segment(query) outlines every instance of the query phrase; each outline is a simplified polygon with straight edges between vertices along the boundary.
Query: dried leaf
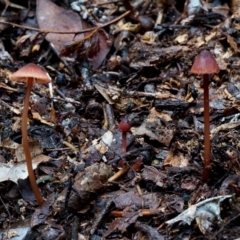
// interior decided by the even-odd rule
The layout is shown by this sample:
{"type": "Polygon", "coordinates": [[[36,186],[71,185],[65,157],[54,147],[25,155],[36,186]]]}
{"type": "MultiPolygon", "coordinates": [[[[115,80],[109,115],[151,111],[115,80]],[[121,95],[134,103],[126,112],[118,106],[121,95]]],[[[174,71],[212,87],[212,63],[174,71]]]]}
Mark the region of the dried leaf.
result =
{"type": "MultiPolygon", "coordinates": [[[[88,32],[85,34],[64,34],[50,33],[46,35],[46,39],[51,43],[58,52],[65,56],[70,56],[74,57],[78,60],[82,60],[85,56],[91,58],[91,64],[94,69],[98,68],[108,53],[110,49],[110,44],[111,40],[103,30],[98,31],[88,32]]],[[[78,32],[85,29],[89,27],[87,23],[83,21],[77,13],[72,11],[66,10],[60,7],[48,0],[37,0],[37,19],[40,29],[47,29],[55,31],[66,31],[78,32]]]]}
{"type": "Polygon", "coordinates": [[[101,138],[100,142],[98,144],[98,140],[94,140],[93,142],[93,146],[95,146],[95,147],[101,154],[105,154],[110,146],[111,146],[113,139],[113,133],[111,131],[107,131],[106,134],[105,132],[101,138]]]}
{"type": "Polygon", "coordinates": [[[115,204],[116,208],[120,209],[124,209],[130,206],[134,206],[135,209],[141,209],[144,203],[144,207],[147,208],[155,209],[158,207],[159,203],[157,196],[154,193],[150,194],[143,195],[141,196],[139,195],[133,191],[128,191],[130,192],[124,193],[115,198],[113,201],[115,204]]]}
{"type": "MultiPolygon", "coordinates": [[[[47,29],[55,31],[82,31],[82,22],[78,14],[75,12],[63,9],[52,2],[48,0],[37,0],[37,19],[40,29],[47,29]]],[[[62,34],[50,33],[46,35],[46,39],[53,44],[56,50],[60,52],[65,48],[65,44],[70,42],[79,40],[84,38],[84,34],[79,34],[75,36],[75,34],[62,34]]]]}
{"type": "Polygon", "coordinates": [[[181,35],[180,35],[175,38],[175,41],[179,43],[179,44],[184,43],[188,40],[188,35],[189,34],[185,33],[181,35]]]}
{"type": "Polygon", "coordinates": [[[238,14],[240,13],[240,1],[238,0],[231,0],[231,9],[232,13],[237,15],[238,14]]]}
{"type": "Polygon", "coordinates": [[[49,195],[47,199],[41,207],[36,209],[33,215],[32,214],[31,223],[31,227],[37,226],[38,225],[44,222],[47,218],[49,214],[50,207],[53,205],[55,198],[55,193],[53,193],[49,195]]]}
{"type": "Polygon", "coordinates": [[[11,224],[8,229],[1,228],[3,229],[0,231],[0,235],[2,240],[8,240],[12,239],[13,240],[24,239],[28,233],[29,233],[32,231],[30,226],[30,222],[28,218],[23,220],[22,219],[18,219],[20,220],[16,223],[11,224]]]}
{"type": "Polygon", "coordinates": [[[31,111],[32,113],[33,119],[37,120],[44,124],[48,125],[52,127],[54,126],[54,124],[41,117],[39,113],[33,110],[31,111]]]}
{"type": "Polygon", "coordinates": [[[197,13],[203,8],[202,4],[200,0],[189,0],[187,3],[187,9],[188,15],[196,14],[197,13]]]}
{"type": "MultiPolygon", "coordinates": [[[[84,204],[88,203],[90,197],[104,189],[106,183],[111,173],[112,168],[109,166],[101,162],[102,163],[96,163],[86,168],[85,168],[83,172],[80,172],[76,175],[75,180],[73,187],[75,191],[71,193],[69,201],[69,208],[76,210],[80,210],[84,205],[84,204]]],[[[65,189],[59,196],[55,203],[54,204],[54,208],[56,212],[63,211],[66,195],[66,191],[69,189],[65,189]]]]}
{"type": "Polygon", "coordinates": [[[151,166],[145,166],[141,175],[143,179],[148,181],[149,180],[155,182],[157,186],[163,187],[164,185],[165,180],[166,182],[167,175],[164,174],[159,171],[155,168],[151,166]]]}
{"type": "Polygon", "coordinates": [[[238,53],[239,52],[237,43],[236,42],[234,38],[228,34],[226,32],[227,40],[227,41],[234,51],[236,53],[238,53]]]}
{"type": "MultiPolygon", "coordinates": [[[[9,180],[14,182],[17,183],[18,179],[25,179],[28,177],[28,173],[26,163],[24,162],[18,163],[14,163],[10,162],[6,164],[0,163],[0,182],[7,181],[9,180]]],[[[36,169],[39,163],[40,164],[41,162],[45,162],[49,161],[50,157],[41,154],[34,158],[32,160],[33,169],[36,169]]]]}
{"type": "Polygon", "coordinates": [[[139,24],[133,24],[130,22],[124,24],[120,27],[119,31],[127,31],[136,33],[137,32],[141,29],[141,25],[139,24]]]}
{"type": "Polygon", "coordinates": [[[156,229],[152,227],[147,224],[142,223],[140,222],[136,222],[135,224],[135,228],[136,227],[141,231],[147,234],[148,239],[160,240],[164,240],[164,237],[160,235],[160,234],[156,229]]]}
{"type": "Polygon", "coordinates": [[[24,35],[19,38],[18,39],[16,42],[16,47],[19,48],[19,46],[25,42],[29,39],[30,39],[31,35],[29,34],[25,34],[27,35],[24,35]]]}
{"type": "Polygon", "coordinates": [[[2,143],[2,147],[7,149],[16,150],[18,148],[20,144],[17,143],[9,139],[4,139],[2,143]]]}
{"type": "MultiPolygon", "coordinates": [[[[42,146],[39,140],[38,139],[34,139],[29,141],[29,146],[32,159],[33,158],[39,155],[43,152],[42,146]]],[[[25,155],[24,150],[22,145],[19,145],[16,150],[15,153],[15,154],[17,158],[17,162],[21,162],[25,161],[25,155]]]]}
{"type": "Polygon", "coordinates": [[[94,31],[93,32],[89,32],[87,36],[83,39],[69,43],[65,44],[65,47],[60,53],[61,56],[70,57],[80,60],[86,58],[91,58],[95,56],[99,53],[100,49],[100,42],[98,32],[94,31]]]}
{"type": "Polygon", "coordinates": [[[179,221],[183,221],[190,225],[193,220],[196,219],[197,221],[198,226],[203,234],[204,234],[209,230],[211,226],[213,221],[216,219],[220,222],[222,221],[220,214],[220,203],[226,199],[231,198],[234,196],[232,195],[227,195],[225,196],[219,196],[207,199],[189,207],[189,208],[180,214],[176,217],[166,222],[167,224],[171,225],[179,221]]]}
{"type": "Polygon", "coordinates": [[[173,167],[187,167],[189,164],[190,159],[191,161],[191,155],[189,154],[185,154],[179,151],[174,151],[170,150],[168,154],[164,161],[164,165],[169,165],[173,167]]]}
{"type": "Polygon", "coordinates": [[[128,216],[117,219],[112,223],[110,225],[107,231],[105,232],[104,237],[104,238],[111,234],[113,231],[118,230],[122,232],[122,233],[126,231],[127,227],[133,223],[135,223],[137,219],[140,215],[140,212],[136,211],[132,212],[128,212],[128,216]]]}
{"type": "Polygon", "coordinates": [[[103,97],[107,100],[109,104],[113,104],[118,100],[121,95],[121,90],[115,87],[113,87],[110,85],[105,85],[99,81],[95,80],[94,79],[93,83],[96,88],[103,97]]]}
{"type": "Polygon", "coordinates": [[[158,115],[153,113],[156,112],[151,110],[149,115],[148,116],[139,128],[138,127],[134,133],[134,135],[139,136],[148,136],[150,139],[155,140],[167,146],[169,146],[170,143],[174,135],[175,130],[173,128],[171,129],[166,128],[168,127],[163,127],[161,123],[161,120],[158,115]]]}
{"type": "Polygon", "coordinates": [[[131,46],[129,50],[130,60],[130,67],[134,68],[135,69],[139,69],[149,67],[154,67],[163,63],[165,64],[167,63],[171,63],[182,57],[186,56],[189,53],[190,49],[186,46],[172,46],[165,48],[163,48],[155,44],[149,46],[143,43],[139,42],[134,42],[132,46],[131,46]]]}
{"type": "Polygon", "coordinates": [[[0,58],[2,61],[6,61],[13,62],[12,56],[6,51],[4,45],[2,41],[0,41],[0,58]]]}

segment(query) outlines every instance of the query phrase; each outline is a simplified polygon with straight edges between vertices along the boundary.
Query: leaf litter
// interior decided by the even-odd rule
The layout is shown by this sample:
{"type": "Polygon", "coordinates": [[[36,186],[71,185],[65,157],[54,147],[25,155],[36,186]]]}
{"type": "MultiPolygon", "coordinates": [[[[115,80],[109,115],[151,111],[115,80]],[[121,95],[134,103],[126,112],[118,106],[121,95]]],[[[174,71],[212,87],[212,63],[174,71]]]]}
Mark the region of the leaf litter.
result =
{"type": "Polygon", "coordinates": [[[40,0],[36,2],[20,1],[16,4],[11,2],[5,7],[1,5],[2,15],[0,22],[1,31],[0,72],[0,151],[1,193],[0,199],[1,215],[0,219],[1,235],[7,239],[24,238],[27,234],[33,238],[52,239],[114,239],[194,239],[198,238],[217,239],[238,239],[239,201],[239,80],[238,17],[240,9],[236,1],[140,1],[120,1],[116,2],[90,1],[74,1],[70,4],[65,1],[40,0]],[[34,170],[37,182],[45,201],[41,208],[37,208],[36,201],[29,184],[24,153],[21,144],[21,116],[26,85],[11,82],[8,77],[15,71],[30,62],[40,65],[52,76],[52,87],[35,85],[32,90],[28,118],[28,132],[34,170]],[[210,181],[205,184],[202,180],[204,148],[203,88],[200,76],[190,74],[190,70],[195,57],[202,49],[208,49],[215,57],[221,69],[219,75],[213,75],[209,85],[210,103],[211,157],[209,169],[210,181]],[[131,129],[127,136],[127,152],[121,153],[122,135],[117,126],[123,119],[131,122],[131,129]]]}

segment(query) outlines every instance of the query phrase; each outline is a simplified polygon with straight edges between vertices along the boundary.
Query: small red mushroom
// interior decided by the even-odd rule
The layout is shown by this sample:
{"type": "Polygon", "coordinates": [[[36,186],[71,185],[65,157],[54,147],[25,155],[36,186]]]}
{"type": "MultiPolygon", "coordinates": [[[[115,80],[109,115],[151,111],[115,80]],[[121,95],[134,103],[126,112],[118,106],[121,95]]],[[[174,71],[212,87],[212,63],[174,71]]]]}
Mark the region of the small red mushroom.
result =
{"type": "Polygon", "coordinates": [[[203,80],[204,98],[204,160],[203,177],[203,181],[207,182],[206,181],[209,179],[209,173],[208,169],[210,168],[210,155],[211,151],[210,134],[210,126],[209,105],[209,92],[208,88],[209,84],[209,78],[210,74],[218,73],[220,70],[218,65],[215,59],[212,54],[208,51],[207,50],[203,50],[196,58],[191,69],[191,73],[204,75],[203,76],[203,80]]]}
{"type": "Polygon", "coordinates": [[[131,128],[131,124],[128,120],[124,119],[119,123],[119,131],[123,132],[122,133],[122,154],[126,153],[127,147],[127,132],[129,132],[131,128]]]}
{"type": "Polygon", "coordinates": [[[29,145],[28,141],[27,130],[27,120],[29,105],[29,100],[31,92],[32,87],[34,82],[44,84],[50,83],[51,79],[48,74],[41,69],[41,68],[36,65],[32,63],[30,63],[20,69],[16,72],[11,75],[9,79],[13,80],[27,83],[27,88],[25,97],[24,102],[24,108],[22,116],[22,143],[25,155],[30,183],[35,196],[39,206],[43,206],[42,205],[44,201],[35,179],[35,176],[33,171],[32,162],[29,145]]]}

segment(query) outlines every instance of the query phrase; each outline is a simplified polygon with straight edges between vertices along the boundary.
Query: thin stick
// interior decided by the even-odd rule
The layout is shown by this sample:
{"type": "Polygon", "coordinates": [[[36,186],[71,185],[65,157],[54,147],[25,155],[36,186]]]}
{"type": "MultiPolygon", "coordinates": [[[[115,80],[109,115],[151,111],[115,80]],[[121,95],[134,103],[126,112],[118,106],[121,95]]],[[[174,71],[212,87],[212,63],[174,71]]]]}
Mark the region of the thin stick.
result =
{"type": "Polygon", "coordinates": [[[204,160],[203,177],[203,181],[206,182],[209,178],[210,159],[211,146],[210,143],[210,128],[209,105],[209,88],[208,90],[209,82],[209,74],[204,74],[203,77],[204,98],[204,160]]]}
{"type": "Polygon", "coordinates": [[[124,17],[128,15],[130,12],[129,10],[118,17],[100,26],[95,27],[82,30],[78,31],[56,31],[48,29],[43,29],[35,28],[27,26],[24,26],[10,22],[5,21],[1,20],[0,21],[1,24],[8,24],[14,26],[12,27],[16,27],[28,30],[36,31],[40,33],[45,33],[45,34],[49,33],[64,34],[78,34],[87,32],[95,30],[101,28],[105,27],[116,22],[120,20],[124,17]]]}
{"type": "Polygon", "coordinates": [[[22,143],[25,155],[26,161],[29,177],[30,183],[36,199],[38,203],[39,206],[43,206],[42,205],[44,201],[42,197],[41,193],[36,182],[35,176],[33,171],[32,162],[29,145],[28,141],[27,130],[27,121],[29,104],[29,100],[33,83],[33,80],[29,80],[28,82],[26,94],[24,101],[24,108],[22,116],[22,143]]]}
{"type": "Polygon", "coordinates": [[[108,179],[108,182],[116,181],[118,179],[123,175],[129,170],[129,167],[127,166],[121,169],[117,172],[111,177],[108,179]]]}
{"type": "Polygon", "coordinates": [[[124,154],[122,154],[113,159],[108,162],[108,164],[112,164],[118,161],[123,158],[130,156],[133,154],[143,151],[149,151],[153,149],[152,146],[145,146],[147,147],[142,147],[129,151],[124,154]]]}

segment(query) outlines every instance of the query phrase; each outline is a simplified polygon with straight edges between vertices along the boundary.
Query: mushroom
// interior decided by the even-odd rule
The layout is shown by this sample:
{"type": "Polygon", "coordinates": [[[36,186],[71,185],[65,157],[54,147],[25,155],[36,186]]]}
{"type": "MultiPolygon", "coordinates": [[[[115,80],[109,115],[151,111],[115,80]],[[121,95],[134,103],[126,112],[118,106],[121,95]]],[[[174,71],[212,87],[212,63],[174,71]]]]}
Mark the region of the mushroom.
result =
{"type": "Polygon", "coordinates": [[[208,51],[207,50],[203,50],[196,58],[191,69],[191,73],[204,75],[203,76],[203,80],[204,98],[204,160],[203,177],[203,181],[205,181],[206,182],[209,178],[209,174],[208,170],[210,167],[210,155],[211,151],[210,138],[210,127],[209,106],[209,92],[208,88],[209,84],[209,78],[210,74],[219,73],[220,70],[218,65],[215,59],[212,54],[208,51]]]}
{"type": "Polygon", "coordinates": [[[127,145],[127,132],[129,132],[131,128],[131,124],[128,120],[124,119],[119,123],[119,129],[122,133],[122,146],[121,150],[122,149],[121,153],[123,154],[126,153],[127,145]]]}
{"type": "Polygon", "coordinates": [[[50,83],[52,81],[51,80],[50,76],[39,67],[36,64],[30,63],[20,69],[11,75],[10,78],[11,80],[23,82],[27,83],[27,88],[25,97],[24,102],[24,107],[22,117],[22,143],[25,155],[30,183],[35,196],[39,206],[43,206],[42,205],[44,201],[40,191],[36,182],[35,176],[33,171],[32,162],[29,145],[28,141],[27,130],[27,120],[29,105],[29,100],[31,92],[32,87],[34,82],[44,84],[50,83]]]}

